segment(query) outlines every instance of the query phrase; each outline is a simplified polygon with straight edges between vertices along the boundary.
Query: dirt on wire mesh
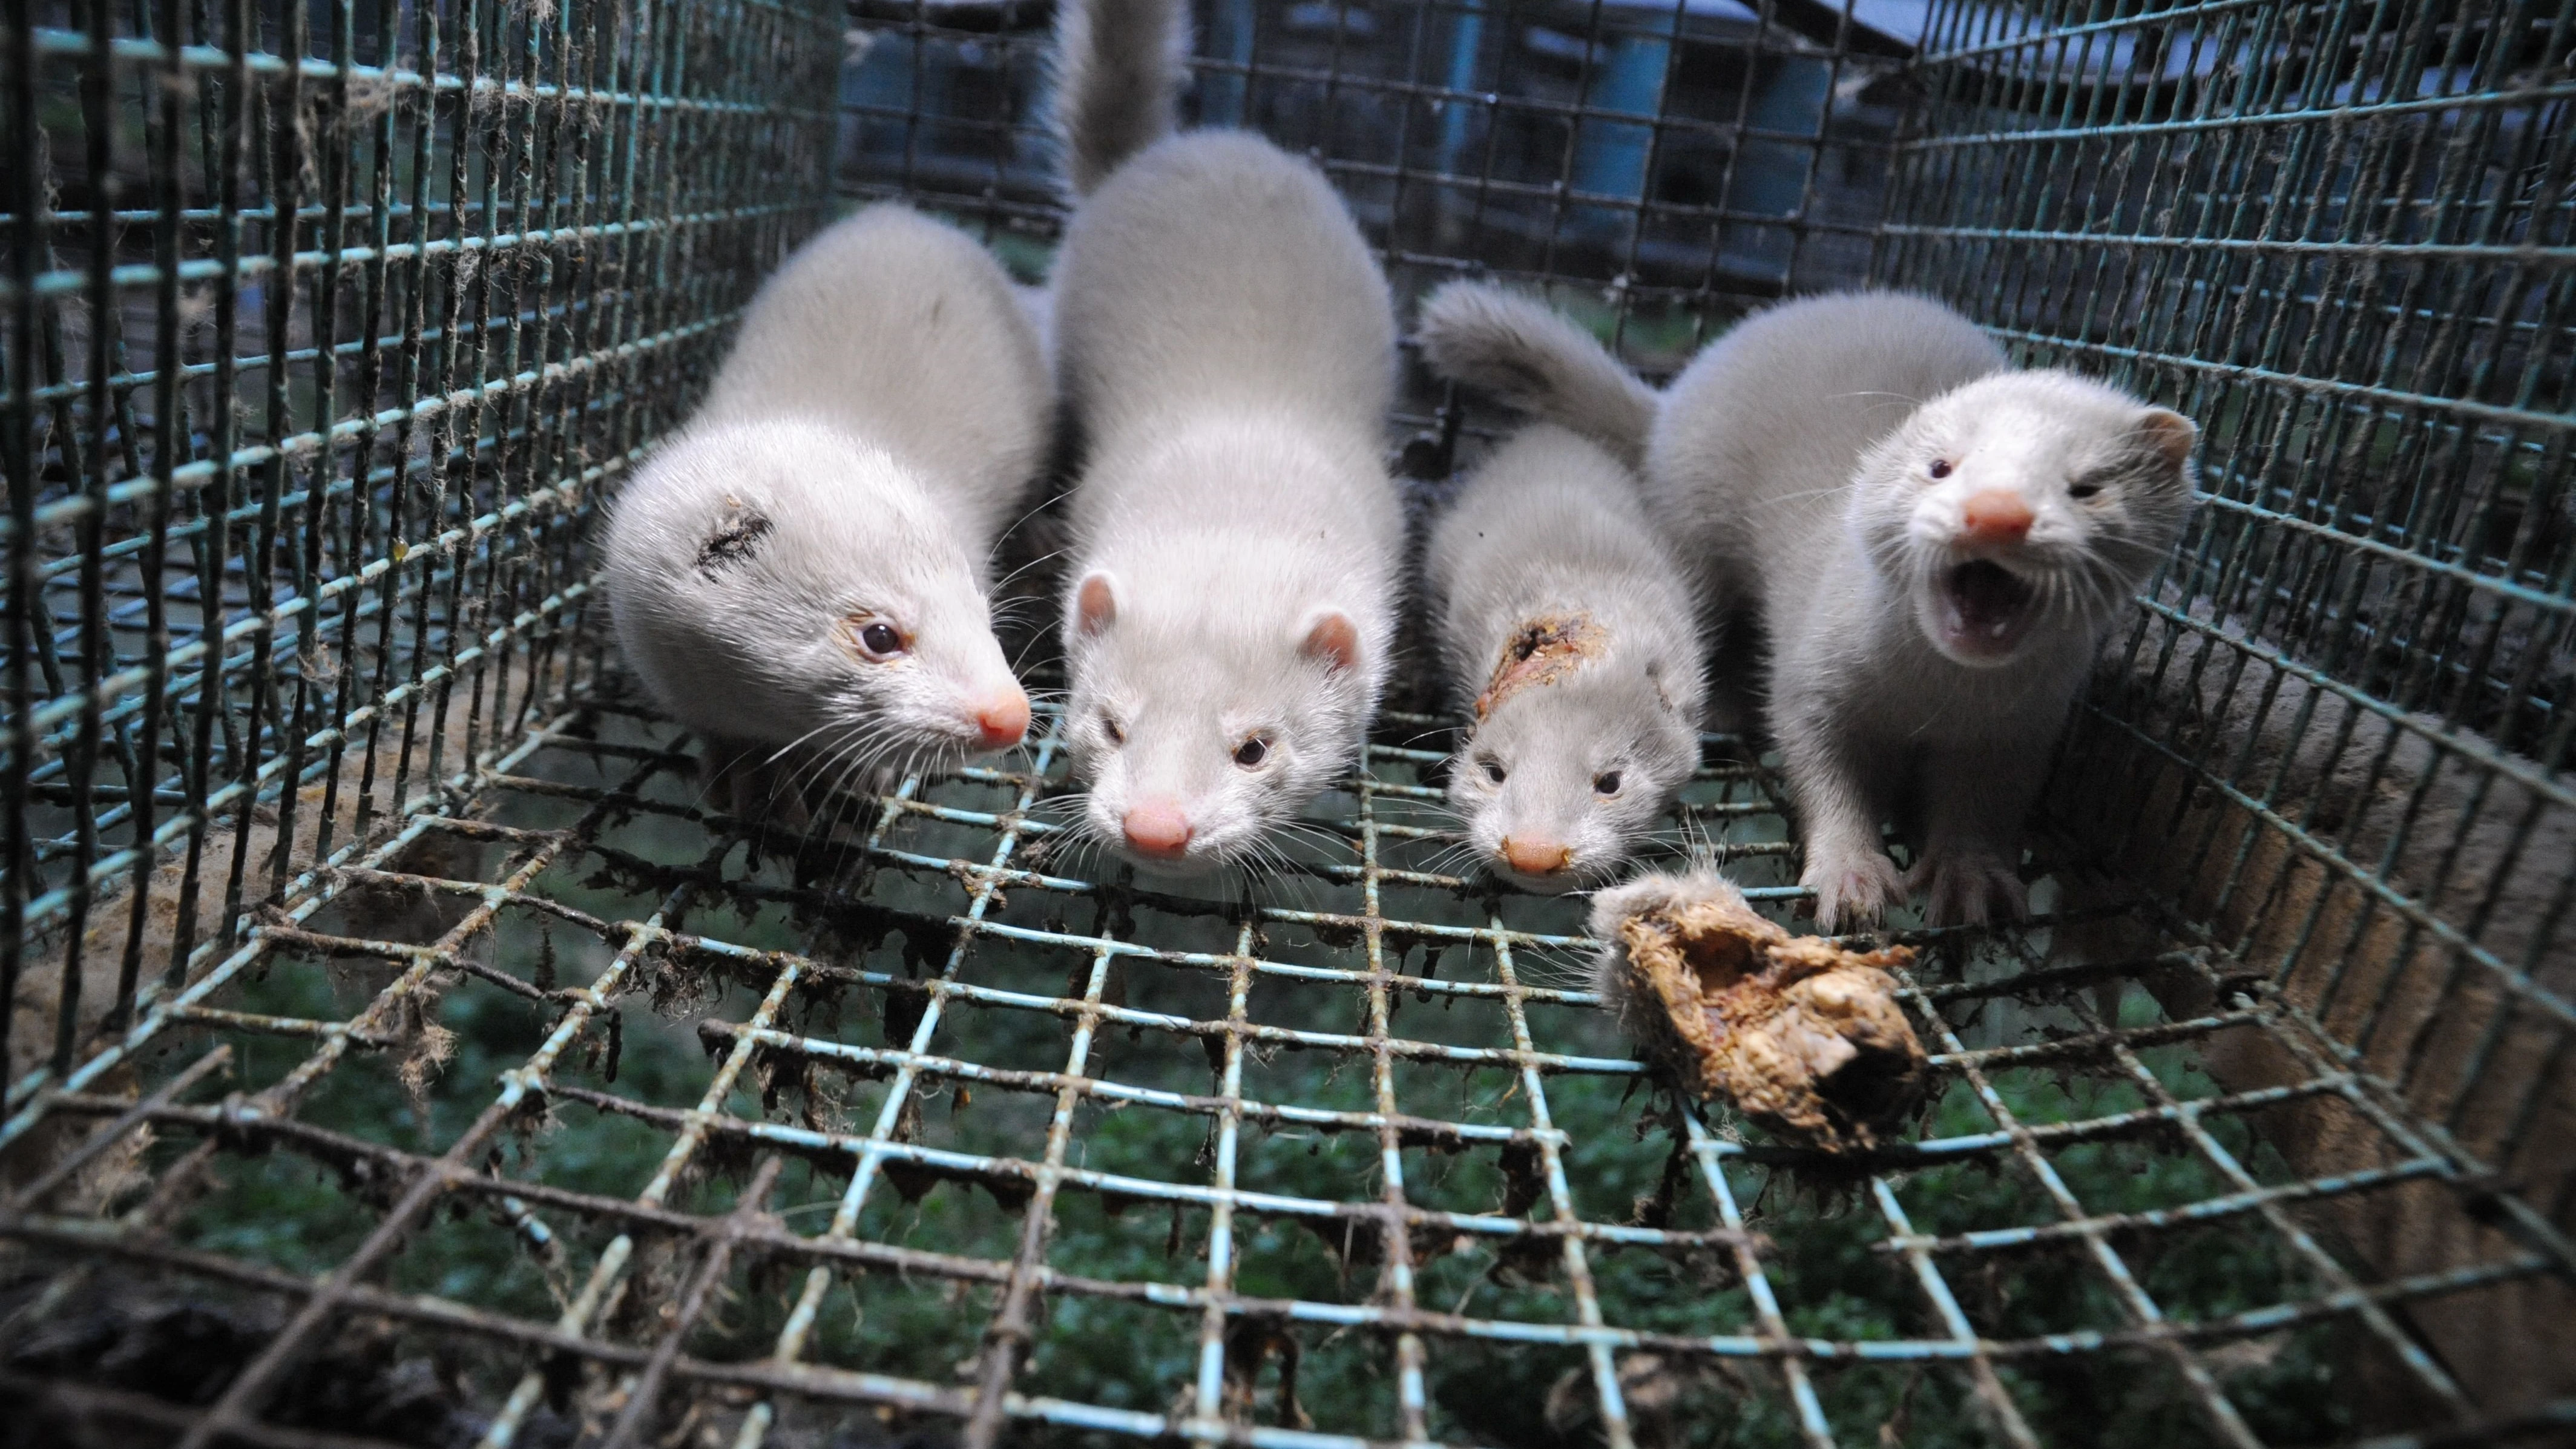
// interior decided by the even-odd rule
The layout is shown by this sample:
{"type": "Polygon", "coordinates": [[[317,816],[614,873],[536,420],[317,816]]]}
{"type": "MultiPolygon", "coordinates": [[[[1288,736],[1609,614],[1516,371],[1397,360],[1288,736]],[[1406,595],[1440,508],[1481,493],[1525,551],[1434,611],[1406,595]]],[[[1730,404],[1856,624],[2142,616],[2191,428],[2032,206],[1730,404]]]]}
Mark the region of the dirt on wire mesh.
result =
{"type": "Polygon", "coordinates": [[[1711,870],[1647,875],[1600,896],[1593,907],[1591,933],[1604,943],[1595,976],[1626,1028],[1647,1047],[1651,1063],[1694,1097],[1723,1100],[1785,1141],[1831,1153],[1867,1151],[1902,1128],[1922,1102],[1927,1075],[1926,1054],[1893,998],[1895,983],[1886,968],[1911,960],[1909,947],[1852,953],[1823,938],[1797,936],[1754,911],[1732,884],[1711,870]]]}
{"type": "MultiPolygon", "coordinates": [[[[0,1351],[0,1449],[137,1449],[171,1442],[187,1411],[211,1405],[283,1326],[288,1307],[274,1300],[205,1294],[185,1281],[89,1264],[72,1266],[68,1293],[41,1318],[28,1321],[0,1351]]],[[[269,1422],[283,1429],[434,1449],[475,1442],[491,1421],[472,1409],[457,1366],[420,1351],[389,1322],[357,1315],[321,1349],[291,1369],[276,1398],[279,1409],[269,1422]]],[[[15,1318],[58,1281],[54,1272],[21,1261],[21,1275],[0,1282],[0,1317],[15,1318]]],[[[541,1407],[523,1427],[518,1443],[544,1449],[570,1445],[577,1427],[541,1407]]]]}

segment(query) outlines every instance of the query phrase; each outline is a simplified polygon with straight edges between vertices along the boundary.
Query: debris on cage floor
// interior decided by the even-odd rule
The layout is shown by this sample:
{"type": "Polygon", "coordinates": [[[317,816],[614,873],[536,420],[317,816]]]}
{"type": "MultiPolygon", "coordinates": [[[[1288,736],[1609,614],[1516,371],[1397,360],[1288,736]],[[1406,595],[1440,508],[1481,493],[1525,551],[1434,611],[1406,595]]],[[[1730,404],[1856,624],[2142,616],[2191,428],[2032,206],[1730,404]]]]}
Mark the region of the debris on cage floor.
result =
{"type": "MultiPolygon", "coordinates": [[[[2200,519],[2123,627],[2127,671],[2080,707],[2048,809],[2115,819],[2109,856],[2042,853],[2026,924],[1847,939],[1897,956],[1896,1003],[1927,1056],[1921,1102],[1860,1150],[1824,1155],[1661,1086],[1588,989],[1583,907],[1468,880],[1439,776],[1454,720],[1389,712],[1359,778],[1309,807],[1285,868],[1189,897],[1156,891],[1076,841],[1047,710],[1020,754],[831,802],[812,841],[750,840],[702,800],[696,748],[609,671],[590,541],[621,476],[680,423],[763,274],[836,209],[892,197],[966,222],[1035,281],[1065,212],[1023,113],[1041,79],[1048,6],[772,0],[728,10],[528,5],[22,7],[0,63],[12,99],[0,434],[12,481],[9,550],[47,648],[12,647],[12,828],[34,867],[5,878],[17,986],[0,1125],[0,1445],[906,1447],[1183,1442],[1291,1449],[1433,1446],[2566,1444],[2576,1422],[2554,1324],[2571,1291],[2576,799],[2565,779],[2576,514],[2568,508],[2568,15],[2488,6],[1930,6],[1912,42],[1839,5],[1545,8],[1262,4],[1196,54],[1200,108],[1316,156],[1409,297],[1462,274],[1529,286],[1659,373],[1769,297],[1873,281],[1942,297],[2014,350],[2130,381],[2203,425],[2200,519]],[[181,923],[73,999],[42,974],[136,891],[181,923]],[[139,982],[142,1016],[112,1050],[87,1025],[139,982]]],[[[1702,846],[1775,922],[1798,930],[1797,852],[1772,774],[1715,738],[1651,865],[1702,846]]],[[[1421,385],[1397,417],[1404,472],[1428,481],[1483,419],[1421,385]]]]}
{"type": "MultiPolygon", "coordinates": [[[[1647,1080],[1583,983],[1582,902],[1524,897],[1447,874],[1434,719],[1389,717],[1363,778],[1309,810],[1300,868],[1204,900],[1155,893],[1070,840],[1048,803],[1069,788],[1052,743],[824,812],[834,837],[789,850],[701,812],[686,742],[614,702],[572,707],[504,754],[466,807],[423,819],[280,917],[166,1011],[136,1055],[152,1094],[63,1101],[120,1143],[9,1208],[18,1243],[3,1384],[61,1378],[49,1410],[174,1429],[211,1404],[236,1424],[431,1443],[565,1443],[577,1431],[656,1442],[824,1443],[831,1433],[948,1433],[994,1385],[1020,1438],[1092,1431],[1153,1437],[1203,1403],[1233,1425],[1513,1446],[1586,1442],[1745,1443],[1895,1435],[1905,1442],[2225,1443],[2227,1422],[2270,1443],[2337,1438],[2351,1409],[2328,1385],[2405,1346],[2390,1305],[2546,1268],[2499,1236],[2441,1280],[2380,1284],[2298,1211],[2312,1195],[2383,1193],[2441,1168],[2419,1152],[2332,1183],[2301,1183],[2251,1130],[2256,1114],[2297,1096],[2369,1106],[2343,1074],[2230,1096],[2192,1063],[2215,1034],[2297,1030],[2247,995],[2194,1021],[2166,1021],[2141,973],[2208,969],[2188,950],[2101,968],[2051,958],[2052,919],[1998,932],[1889,932],[1918,951],[1898,997],[1932,1055],[1934,1090],[1914,1139],[1847,1164],[1687,1110],[1647,1080]]],[[[1788,854],[1769,776],[1716,741],[1680,812],[1759,904],[1786,920],[1788,854]]]]}

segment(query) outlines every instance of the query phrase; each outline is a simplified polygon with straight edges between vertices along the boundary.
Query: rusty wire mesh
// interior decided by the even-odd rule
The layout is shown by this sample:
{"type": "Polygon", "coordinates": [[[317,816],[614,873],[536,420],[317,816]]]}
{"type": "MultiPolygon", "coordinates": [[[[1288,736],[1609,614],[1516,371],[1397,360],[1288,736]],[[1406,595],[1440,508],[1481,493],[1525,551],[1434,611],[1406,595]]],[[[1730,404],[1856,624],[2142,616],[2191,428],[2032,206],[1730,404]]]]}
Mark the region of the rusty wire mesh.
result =
{"type": "MultiPolygon", "coordinates": [[[[1392,711],[1359,774],[1311,809],[1293,870],[1184,897],[1142,885],[1065,839],[1048,711],[1020,757],[834,799],[811,837],[761,840],[700,806],[691,742],[643,711],[606,648],[587,582],[591,501],[686,408],[750,287],[828,208],[830,131],[844,196],[906,196],[970,220],[1033,273],[1060,219],[1033,110],[1047,14],[1038,4],[201,6],[12,9],[9,26],[10,932],[0,1442],[854,1445],[1181,1439],[1311,1449],[1358,1443],[2553,1443],[2576,1431],[2570,1358],[2567,653],[2568,17],[2514,6],[1930,7],[1725,6],[1236,4],[1201,9],[1198,110],[1315,149],[1408,289],[1466,270],[1548,285],[1655,368],[1766,295],[1874,276],[1939,291],[2039,360],[2069,355],[2202,418],[2210,499],[2058,761],[2027,926],[1890,933],[1922,949],[1902,997],[1945,1083],[1910,1145],[1830,1165],[1656,1091],[1581,985],[1580,910],[1462,877],[1438,794],[1446,720],[1392,711]]],[[[1795,830],[1761,761],[1717,738],[1674,823],[1776,909],[1795,909],[1795,830]]],[[[1487,422],[1422,389],[1398,425],[1413,471],[1436,480],[1487,422]]]]}

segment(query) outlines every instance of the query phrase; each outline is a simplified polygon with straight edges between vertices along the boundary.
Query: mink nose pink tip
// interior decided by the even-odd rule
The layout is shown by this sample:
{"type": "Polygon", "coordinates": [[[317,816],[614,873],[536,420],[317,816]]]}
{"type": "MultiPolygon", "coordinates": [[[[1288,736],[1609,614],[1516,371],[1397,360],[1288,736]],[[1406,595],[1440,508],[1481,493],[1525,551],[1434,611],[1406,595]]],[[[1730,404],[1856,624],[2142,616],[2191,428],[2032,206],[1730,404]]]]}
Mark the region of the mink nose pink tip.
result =
{"type": "Polygon", "coordinates": [[[1185,850],[1193,834],[1191,824],[1177,803],[1166,801],[1146,801],[1130,807],[1122,822],[1122,830],[1128,846],[1141,855],[1161,859],[1177,859],[1185,850]]]}
{"type": "Polygon", "coordinates": [[[1000,749],[1017,744],[1024,736],[1030,717],[1027,699],[1020,691],[987,700],[973,711],[973,717],[979,733],[981,748],[1000,749]]]}
{"type": "Polygon", "coordinates": [[[1990,490],[1973,495],[1965,501],[1962,513],[1963,532],[1973,541],[1993,544],[2016,543],[2026,536],[2033,522],[2033,514],[2027,502],[2016,493],[2005,490],[1990,490]]]}
{"type": "Polygon", "coordinates": [[[1572,850],[1568,846],[1551,841],[1505,836],[1501,842],[1502,853],[1512,869],[1526,875],[1544,876],[1563,869],[1571,862],[1572,850]]]}

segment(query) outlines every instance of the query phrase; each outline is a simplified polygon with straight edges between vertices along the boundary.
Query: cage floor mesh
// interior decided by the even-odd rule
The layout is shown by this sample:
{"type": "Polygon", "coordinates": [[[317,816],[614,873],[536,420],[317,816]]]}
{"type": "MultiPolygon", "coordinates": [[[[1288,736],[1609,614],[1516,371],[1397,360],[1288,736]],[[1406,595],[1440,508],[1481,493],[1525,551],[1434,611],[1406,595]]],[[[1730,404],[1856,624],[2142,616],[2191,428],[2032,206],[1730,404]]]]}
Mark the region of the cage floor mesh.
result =
{"type": "MultiPolygon", "coordinates": [[[[1924,932],[1903,999],[1941,1074],[1904,1147],[1829,1163],[1660,1091],[1584,987],[1580,910],[1474,882],[1437,799],[1442,721],[1390,715],[1361,778],[1314,806],[1282,868],[1196,896],[1151,889],[1066,840],[1063,764],[1042,741],[1008,762],[843,795],[814,840],[756,842],[699,807],[694,752],[607,673],[590,532],[625,470],[683,421],[758,281],[840,203],[898,198],[964,222],[1033,280],[1065,215],[1041,110],[1051,5],[1015,0],[24,2],[0,27],[0,459],[9,477],[0,905],[0,1444],[895,1446],[1125,1442],[1574,1446],[2576,1442],[2576,875],[2575,134],[2574,5],[2242,4],[1200,0],[1191,112],[1310,154],[1352,206],[1402,298],[1461,274],[1537,287],[1655,376],[1768,297],[1878,281],[1942,297],[2033,363],[2066,360],[2202,423],[2200,517],[2144,598],[2059,753],[2027,924],[1924,932]]],[[[1797,846],[1770,776],[1717,739],[1658,850],[1709,852],[1787,919],[1797,846]]],[[[1407,472],[1431,479],[1486,420],[1421,384],[1398,413],[1407,472]]]]}
{"type": "MultiPolygon", "coordinates": [[[[2290,1443],[2337,1437],[2358,1393],[2461,1408],[2459,1389],[2397,1319],[2410,1306],[2548,1273],[2545,1256],[2474,1223],[2442,1270],[2377,1280],[2315,1209],[2457,1188],[2455,1166],[2263,988],[2177,939],[2137,959],[2071,959],[2053,946],[2095,924],[2055,915],[1998,931],[1890,931],[1921,949],[1901,996],[1941,1075],[1916,1141],[1856,1162],[1819,1158],[1657,1090],[1583,988],[1579,902],[1522,897],[1465,878],[1436,786],[1440,721],[1392,716],[1361,775],[1309,811],[1293,867],[1202,895],[1160,892],[1073,842],[1049,802],[1069,788],[1045,738],[1015,760],[838,796],[810,838],[756,840],[702,809],[688,742],[607,697],[563,706],[377,850],[306,879],[233,952],[79,1072],[55,1112],[85,1122],[82,1146],[6,1202],[9,1237],[82,1266],[20,1284],[3,1387],[77,1354],[206,1373],[198,1399],[106,1375],[54,1386],[44,1410],[201,1443],[854,1443],[928,1424],[1034,1442],[1075,1434],[1251,1443],[2290,1443]],[[2252,1128],[2293,1105],[2340,1114],[2375,1144],[2336,1179],[2298,1179],[2252,1128]],[[2229,1037],[2260,1037],[2306,1066],[2290,1084],[2229,1094],[2194,1064],[2229,1037]],[[2178,980],[2207,987],[2210,1009],[2177,1017],[2178,980]]],[[[1788,841],[1768,774],[1714,737],[1673,829],[1785,912],[1788,841]]]]}

